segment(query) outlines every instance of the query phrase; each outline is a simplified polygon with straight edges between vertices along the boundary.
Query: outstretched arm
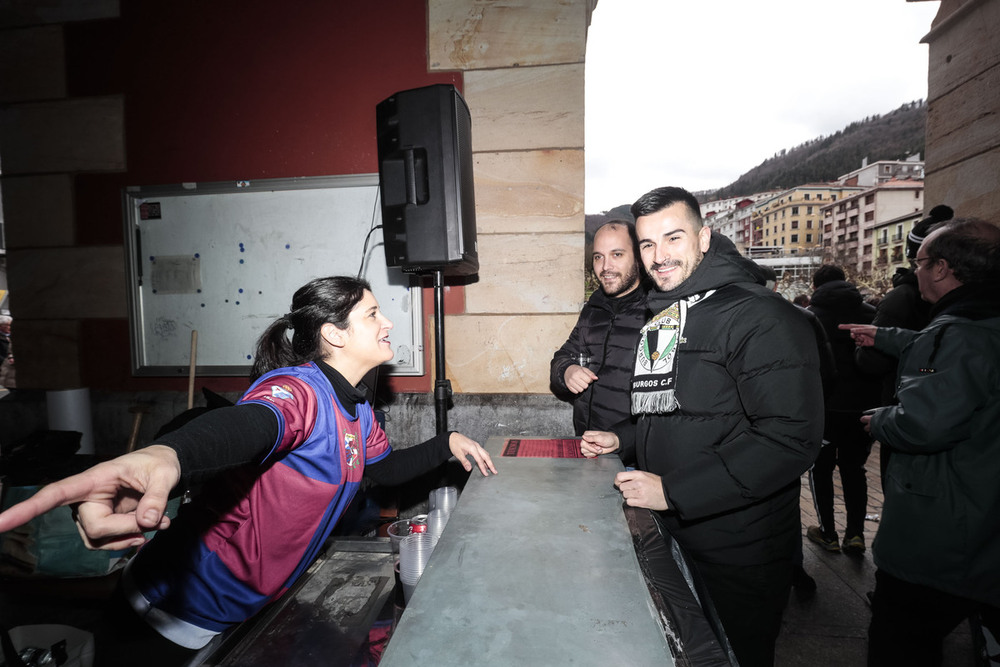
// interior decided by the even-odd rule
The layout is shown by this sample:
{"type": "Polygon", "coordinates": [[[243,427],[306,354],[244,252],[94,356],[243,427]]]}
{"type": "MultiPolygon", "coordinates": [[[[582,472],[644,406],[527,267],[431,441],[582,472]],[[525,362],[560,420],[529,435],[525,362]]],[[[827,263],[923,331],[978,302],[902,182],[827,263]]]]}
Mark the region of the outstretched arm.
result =
{"type": "Polygon", "coordinates": [[[11,530],[56,507],[76,504],[76,522],[85,544],[92,549],[119,550],[141,545],[145,542],[144,532],[168,527],[170,521],[164,514],[170,492],[180,478],[180,465],[175,451],[168,446],[154,445],[99,464],[81,473],[47,485],[32,497],[0,513],[0,533],[11,530]]]}

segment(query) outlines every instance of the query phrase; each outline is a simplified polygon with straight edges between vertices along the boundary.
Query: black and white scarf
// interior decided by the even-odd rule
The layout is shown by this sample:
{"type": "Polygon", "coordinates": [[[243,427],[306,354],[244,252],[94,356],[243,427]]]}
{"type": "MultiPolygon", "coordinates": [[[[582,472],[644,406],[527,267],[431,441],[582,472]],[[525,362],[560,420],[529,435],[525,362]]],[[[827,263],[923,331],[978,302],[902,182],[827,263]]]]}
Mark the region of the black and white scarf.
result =
{"type": "Polygon", "coordinates": [[[686,342],[683,335],[688,310],[702,300],[713,294],[715,290],[709,290],[674,302],[654,316],[641,330],[631,386],[631,414],[666,414],[680,407],[676,395],[677,352],[679,345],[686,342]]]}

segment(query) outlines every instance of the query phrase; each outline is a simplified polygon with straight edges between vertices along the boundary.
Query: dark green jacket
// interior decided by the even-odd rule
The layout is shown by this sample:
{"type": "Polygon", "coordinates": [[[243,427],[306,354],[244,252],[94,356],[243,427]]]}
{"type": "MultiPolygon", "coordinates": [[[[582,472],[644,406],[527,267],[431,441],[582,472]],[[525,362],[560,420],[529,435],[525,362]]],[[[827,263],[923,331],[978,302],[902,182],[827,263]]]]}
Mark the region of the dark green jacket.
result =
{"type": "Polygon", "coordinates": [[[937,314],[925,330],[879,329],[875,342],[876,349],[899,356],[898,405],[881,409],[871,420],[872,436],[893,448],[884,483],[883,516],[873,547],[876,566],[899,579],[1000,606],[1000,304],[987,292],[977,294],[963,287],[950,293],[936,305],[937,314]]]}

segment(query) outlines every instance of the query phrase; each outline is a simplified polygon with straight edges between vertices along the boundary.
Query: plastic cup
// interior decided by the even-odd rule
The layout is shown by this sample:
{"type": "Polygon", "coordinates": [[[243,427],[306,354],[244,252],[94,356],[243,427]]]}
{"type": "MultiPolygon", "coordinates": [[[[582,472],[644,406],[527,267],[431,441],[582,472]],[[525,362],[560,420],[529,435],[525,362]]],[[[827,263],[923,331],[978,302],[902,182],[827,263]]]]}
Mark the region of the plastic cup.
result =
{"type": "Polygon", "coordinates": [[[401,581],[401,583],[404,599],[404,604],[408,604],[416,587],[416,584],[408,584],[405,582],[401,581]]]}
{"type": "Polygon", "coordinates": [[[450,514],[442,509],[434,509],[429,513],[427,523],[427,532],[433,536],[440,537],[448,521],[450,514]]]}
{"type": "Polygon", "coordinates": [[[441,509],[446,513],[450,513],[454,508],[457,502],[458,496],[458,491],[456,487],[451,486],[434,489],[430,492],[429,499],[429,510],[441,509]]]}
{"type": "Polygon", "coordinates": [[[400,581],[405,584],[416,585],[420,578],[438,540],[437,536],[429,533],[416,533],[405,537],[400,543],[400,581]]]}
{"type": "Polygon", "coordinates": [[[387,530],[391,543],[392,553],[399,553],[399,545],[403,538],[410,534],[410,519],[404,519],[392,523],[387,530]]]}

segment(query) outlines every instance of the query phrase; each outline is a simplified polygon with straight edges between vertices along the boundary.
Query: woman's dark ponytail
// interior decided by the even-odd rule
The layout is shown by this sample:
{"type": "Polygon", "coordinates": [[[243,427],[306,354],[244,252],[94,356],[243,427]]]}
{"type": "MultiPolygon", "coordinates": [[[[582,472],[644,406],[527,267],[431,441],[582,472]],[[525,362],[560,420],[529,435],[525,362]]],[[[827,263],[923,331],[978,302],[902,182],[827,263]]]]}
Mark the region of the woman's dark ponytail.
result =
{"type": "Polygon", "coordinates": [[[299,288],[293,296],[291,311],[274,321],[259,338],[250,377],[252,382],[265,373],[278,368],[299,365],[322,357],[322,324],[330,323],[342,329],[348,329],[348,315],[371,288],[365,280],[344,276],[334,276],[314,280],[299,288]],[[288,329],[292,329],[291,339],[287,336],[288,329]]]}

